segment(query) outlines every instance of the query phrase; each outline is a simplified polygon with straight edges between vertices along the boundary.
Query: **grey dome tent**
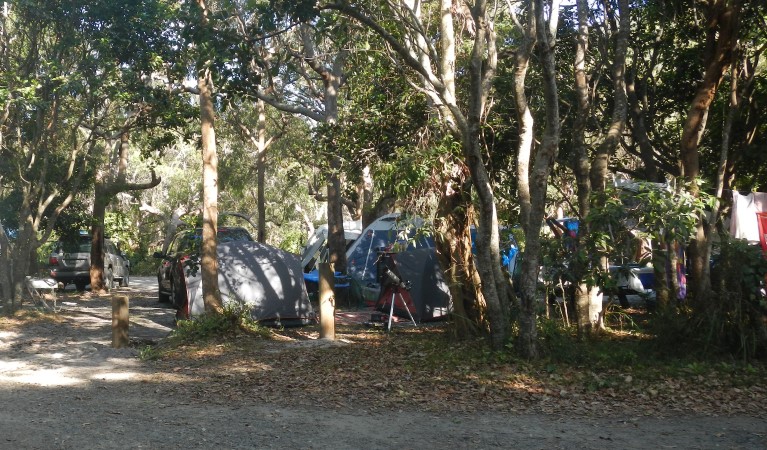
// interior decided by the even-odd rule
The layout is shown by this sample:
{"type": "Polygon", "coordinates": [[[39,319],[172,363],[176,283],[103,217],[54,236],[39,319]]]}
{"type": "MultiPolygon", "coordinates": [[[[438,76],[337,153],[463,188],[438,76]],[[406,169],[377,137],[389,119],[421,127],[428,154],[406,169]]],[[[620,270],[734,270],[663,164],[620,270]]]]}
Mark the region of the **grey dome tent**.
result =
{"type": "MultiPolygon", "coordinates": [[[[300,258],[296,255],[265,244],[249,241],[219,243],[217,248],[219,271],[218,280],[224,306],[238,304],[250,310],[253,319],[261,322],[272,323],[283,326],[296,325],[304,325],[314,321],[314,315],[304,283],[300,258]]],[[[199,270],[194,274],[186,274],[186,281],[189,303],[189,312],[192,317],[204,313],[201,278],[199,270]]]]}
{"type": "Polygon", "coordinates": [[[358,239],[351,244],[347,250],[347,271],[349,278],[361,288],[362,294],[366,303],[373,303],[377,300],[380,289],[377,277],[376,264],[378,253],[383,247],[388,250],[403,249],[411,250],[417,248],[434,247],[433,240],[430,236],[418,233],[419,229],[425,226],[422,218],[405,216],[398,213],[392,213],[380,217],[364,229],[358,239]]]}
{"type": "Polygon", "coordinates": [[[397,286],[389,280],[382,278],[380,292],[375,308],[387,314],[390,310],[392,298],[394,293],[394,314],[403,317],[408,317],[406,306],[417,323],[445,319],[452,309],[451,299],[447,283],[444,279],[438,262],[434,248],[422,248],[393,254],[390,268],[401,281],[409,285],[409,290],[397,286]]]}

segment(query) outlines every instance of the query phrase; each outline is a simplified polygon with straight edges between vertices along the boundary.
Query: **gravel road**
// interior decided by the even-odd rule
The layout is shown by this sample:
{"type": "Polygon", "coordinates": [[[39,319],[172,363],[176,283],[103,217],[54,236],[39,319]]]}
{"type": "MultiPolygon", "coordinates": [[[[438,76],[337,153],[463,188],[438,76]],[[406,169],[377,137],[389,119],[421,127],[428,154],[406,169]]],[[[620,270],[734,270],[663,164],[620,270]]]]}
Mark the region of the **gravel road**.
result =
{"type": "Polygon", "coordinates": [[[130,287],[116,290],[130,296],[131,339],[137,346],[119,350],[111,348],[111,309],[109,297],[58,296],[56,307],[60,309],[57,320],[33,320],[20,326],[0,325],[0,449],[44,449],[267,448],[323,448],[342,449],[430,448],[629,449],[665,448],[706,449],[767,449],[767,424],[762,418],[742,416],[712,417],[681,416],[653,417],[567,417],[559,415],[490,413],[468,414],[437,414],[414,411],[347,409],[326,410],[270,404],[255,404],[244,399],[224,406],[219,402],[198,402],[159,382],[155,367],[137,358],[140,345],[163,339],[173,328],[173,311],[158,303],[154,277],[133,277],[130,287]]]}

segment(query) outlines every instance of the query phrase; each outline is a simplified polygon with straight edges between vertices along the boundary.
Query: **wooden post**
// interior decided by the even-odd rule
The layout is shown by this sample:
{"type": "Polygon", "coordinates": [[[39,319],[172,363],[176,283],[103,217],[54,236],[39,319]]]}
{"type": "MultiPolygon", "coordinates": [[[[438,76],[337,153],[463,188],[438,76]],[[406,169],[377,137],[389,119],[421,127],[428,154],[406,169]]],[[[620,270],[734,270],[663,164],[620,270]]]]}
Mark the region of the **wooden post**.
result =
{"type": "Polygon", "coordinates": [[[335,278],[333,265],[329,263],[318,263],[319,281],[319,296],[320,318],[320,339],[335,340],[334,315],[335,306],[334,289],[335,278]]]}
{"type": "Polygon", "coordinates": [[[128,334],[129,322],[129,317],[128,296],[122,295],[116,295],[112,297],[112,348],[122,348],[129,345],[129,338],[128,334]]]}

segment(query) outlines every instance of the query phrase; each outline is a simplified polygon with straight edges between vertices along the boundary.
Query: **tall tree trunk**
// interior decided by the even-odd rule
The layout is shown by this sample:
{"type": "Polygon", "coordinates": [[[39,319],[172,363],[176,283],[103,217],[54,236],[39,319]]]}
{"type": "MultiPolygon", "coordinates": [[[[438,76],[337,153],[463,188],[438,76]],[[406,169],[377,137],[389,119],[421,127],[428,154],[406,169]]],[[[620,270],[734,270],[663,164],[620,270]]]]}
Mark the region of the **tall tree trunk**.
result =
{"type": "Polygon", "coordinates": [[[94,204],[92,214],[92,219],[90,232],[91,236],[90,266],[89,270],[90,276],[91,292],[98,293],[106,292],[104,260],[105,256],[104,245],[104,228],[106,208],[109,201],[110,194],[106,188],[103,181],[97,181],[95,187],[94,204]]]}
{"type": "MultiPolygon", "coordinates": [[[[625,77],[626,56],[630,27],[630,21],[628,0],[618,0],[619,27],[615,42],[615,54],[611,72],[613,81],[613,92],[614,102],[610,126],[604,140],[598,147],[591,169],[591,188],[598,191],[603,191],[606,186],[609,161],[620,143],[625,126],[628,108],[625,77]]],[[[607,14],[613,15],[608,9],[607,14]]]]}
{"type": "Polygon", "coordinates": [[[0,226],[0,304],[3,308],[3,311],[8,312],[12,311],[12,281],[13,263],[10,240],[5,231],[4,227],[0,226]]]}
{"type": "Polygon", "coordinates": [[[257,181],[257,213],[258,217],[257,242],[266,243],[266,221],[265,180],[266,158],[267,143],[266,140],[266,123],[265,104],[262,99],[257,99],[258,120],[257,129],[257,152],[256,159],[257,181]]]}
{"type": "MultiPolygon", "coordinates": [[[[328,241],[329,261],[337,272],[346,273],[347,268],[346,253],[346,244],[343,220],[341,178],[341,159],[335,155],[331,155],[329,162],[329,172],[327,180],[328,241]]],[[[338,116],[338,97],[340,93],[344,65],[346,61],[347,54],[343,50],[336,55],[330,70],[321,67],[314,61],[314,70],[323,75],[325,118],[325,122],[329,124],[336,124],[338,116]]],[[[310,33],[304,33],[305,48],[312,48],[309,58],[314,58],[312,43],[307,42],[310,33]]]]}
{"type": "Polygon", "coordinates": [[[441,268],[445,268],[445,277],[448,283],[453,305],[451,329],[456,337],[463,338],[484,334],[489,330],[486,314],[486,309],[480,289],[479,275],[476,269],[471,251],[471,241],[470,228],[472,209],[468,187],[463,180],[453,178],[444,185],[435,220],[435,245],[441,268]]]}
{"type": "MultiPolygon", "coordinates": [[[[218,197],[217,170],[218,162],[214,126],[215,116],[213,104],[213,83],[209,61],[202,61],[198,70],[198,83],[200,107],[202,147],[203,177],[203,214],[201,260],[201,278],[203,299],[206,313],[220,314],[223,309],[218,279],[217,242],[218,197]]],[[[198,0],[198,4],[201,8],[203,25],[208,23],[208,12],[204,0],[198,0]]]]}
{"type": "Polygon", "coordinates": [[[362,178],[357,188],[358,196],[361,200],[358,203],[359,219],[363,228],[363,229],[375,220],[380,214],[377,215],[373,203],[373,178],[371,174],[370,166],[366,165],[362,171],[362,178]]]}
{"type": "MultiPolygon", "coordinates": [[[[709,5],[708,13],[707,48],[705,56],[705,73],[693,99],[682,131],[680,155],[685,179],[691,183],[692,193],[696,195],[700,192],[696,182],[700,172],[698,148],[700,137],[705,127],[705,121],[710,106],[714,99],[725,69],[730,63],[737,40],[740,10],[740,2],[736,0],[713,0],[709,5]]],[[[710,286],[710,280],[705,279],[708,272],[705,268],[708,262],[705,258],[707,246],[703,218],[700,219],[695,238],[691,242],[688,249],[689,256],[690,288],[693,299],[706,307],[709,290],[705,287],[710,286]]]]}
{"type": "MultiPolygon", "coordinates": [[[[706,239],[705,250],[701,260],[709,262],[712,252],[714,230],[720,217],[721,209],[720,201],[723,192],[725,181],[725,173],[728,163],[729,148],[732,140],[732,129],[741,104],[741,95],[738,88],[738,77],[739,67],[737,62],[733,62],[731,69],[730,84],[730,102],[728,112],[723,126],[720,149],[720,157],[715,180],[715,199],[710,216],[710,219],[704,222],[704,235],[706,239]]],[[[711,291],[710,264],[704,264],[700,289],[704,292],[711,291]]],[[[745,85],[746,90],[754,80],[755,71],[751,71],[745,85]]]]}
{"type": "MultiPolygon", "coordinates": [[[[490,91],[490,86],[497,63],[497,50],[495,46],[495,34],[487,21],[486,2],[481,0],[476,2],[472,10],[476,31],[470,59],[470,90],[465,127],[462,134],[462,145],[464,154],[479,201],[480,214],[478,222],[476,252],[476,265],[481,281],[481,291],[487,307],[491,346],[496,351],[504,349],[510,336],[510,327],[509,318],[511,285],[501,265],[500,242],[496,204],[491,180],[483,161],[481,145],[481,128],[485,103],[490,91]]],[[[454,66],[450,73],[454,75],[454,66]]]]}
{"type": "Polygon", "coordinates": [[[519,147],[517,151],[517,181],[521,223],[525,236],[525,246],[520,273],[520,293],[519,346],[522,353],[529,357],[536,357],[538,353],[537,345],[536,310],[538,299],[538,262],[540,247],[539,239],[540,225],[531,218],[531,208],[530,163],[533,141],[534,119],[530,110],[526,94],[526,77],[532,52],[537,38],[537,2],[531,1],[528,17],[521,43],[516,54],[514,74],[514,95],[519,117],[519,147]],[[534,247],[529,245],[532,238],[534,247]]]}
{"type": "MultiPolygon", "coordinates": [[[[579,240],[588,235],[589,227],[585,220],[590,212],[591,188],[589,174],[591,166],[586,141],[586,129],[590,108],[588,79],[586,71],[586,58],[588,53],[589,15],[589,9],[587,0],[577,0],[578,32],[574,65],[575,87],[577,98],[577,114],[575,120],[573,134],[573,159],[572,163],[577,185],[578,211],[580,219],[579,240]]],[[[582,281],[577,281],[575,288],[575,299],[578,331],[582,336],[590,334],[598,325],[601,313],[601,296],[597,295],[598,287],[589,285],[582,281]]],[[[589,267],[578,259],[572,269],[576,280],[583,280],[589,267]]]]}
{"type": "Polygon", "coordinates": [[[543,92],[545,103],[545,125],[541,143],[536,153],[531,173],[529,213],[522,270],[524,274],[522,297],[522,311],[520,321],[520,340],[522,353],[528,357],[535,357],[539,354],[534,339],[537,333],[532,338],[522,336],[523,331],[528,333],[533,330],[537,323],[536,308],[538,300],[537,291],[537,274],[540,258],[541,245],[540,236],[540,225],[545,218],[546,197],[549,175],[558,153],[560,134],[559,104],[556,81],[555,50],[556,33],[559,11],[559,2],[555,0],[548,6],[550,17],[546,18],[546,6],[544,0],[535,0],[535,13],[532,19],[536,21],[537,46],[542,66],[543,92]]]}
{"type": "MultiPolygon", "coordinates": [[[[607,183],[607,166],[610,159],[620,144],[626,124],[628,112],[628,102],[626,84],[626,57],[631,26],[629,0],[618,0],[618,11],[619,19],[615,42],[614,60],[611,72],[613,80],[613,108],[610,127],[604,140],[599,147],[595,159],[595,163],[592,167],[591,182],[592,189],[604,191],[607,183]]],[[[602,302],[600,296],[591,296],[590,309],[596,309],[597,315],[591,315],[602,319],[602,302]]],[[[600,259],[600,266],[606,272],[609,268],[609,262],[606,256],[600,259]]],[[[608,15],[612,15],[608,9],[608,15]]],[[[596,322],[591,325],[596,326],[596,322]]]]}
{"type": "Polygon", "coordinates": [[[12,266],[10,271],[11,285],[11,295],[10,308],[3,311],[9,314],[13,313],[21,307],[25,293],[25,278],[30,265],[30,256],[33,251],[37,249],[37,224],[40,222],[34,216],[30,201],[33,196],[31,186],[28,184],[24,186],[22,204],[19,217],[20,219],[20,225],[12,247],[10,247],[12,266]]]}

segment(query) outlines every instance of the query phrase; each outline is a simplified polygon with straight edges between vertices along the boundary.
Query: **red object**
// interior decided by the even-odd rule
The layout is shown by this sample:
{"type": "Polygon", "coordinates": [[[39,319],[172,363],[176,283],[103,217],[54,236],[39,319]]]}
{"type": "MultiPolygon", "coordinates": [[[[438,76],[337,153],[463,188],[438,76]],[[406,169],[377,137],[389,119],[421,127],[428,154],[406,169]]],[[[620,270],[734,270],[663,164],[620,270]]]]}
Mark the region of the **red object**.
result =
{"type": "Polygon", "coordinates": [[[767,254],[767,213],[756,213],[758,225],[759,233],[759,239],[760,245],[763,251],[767,254]]]}

